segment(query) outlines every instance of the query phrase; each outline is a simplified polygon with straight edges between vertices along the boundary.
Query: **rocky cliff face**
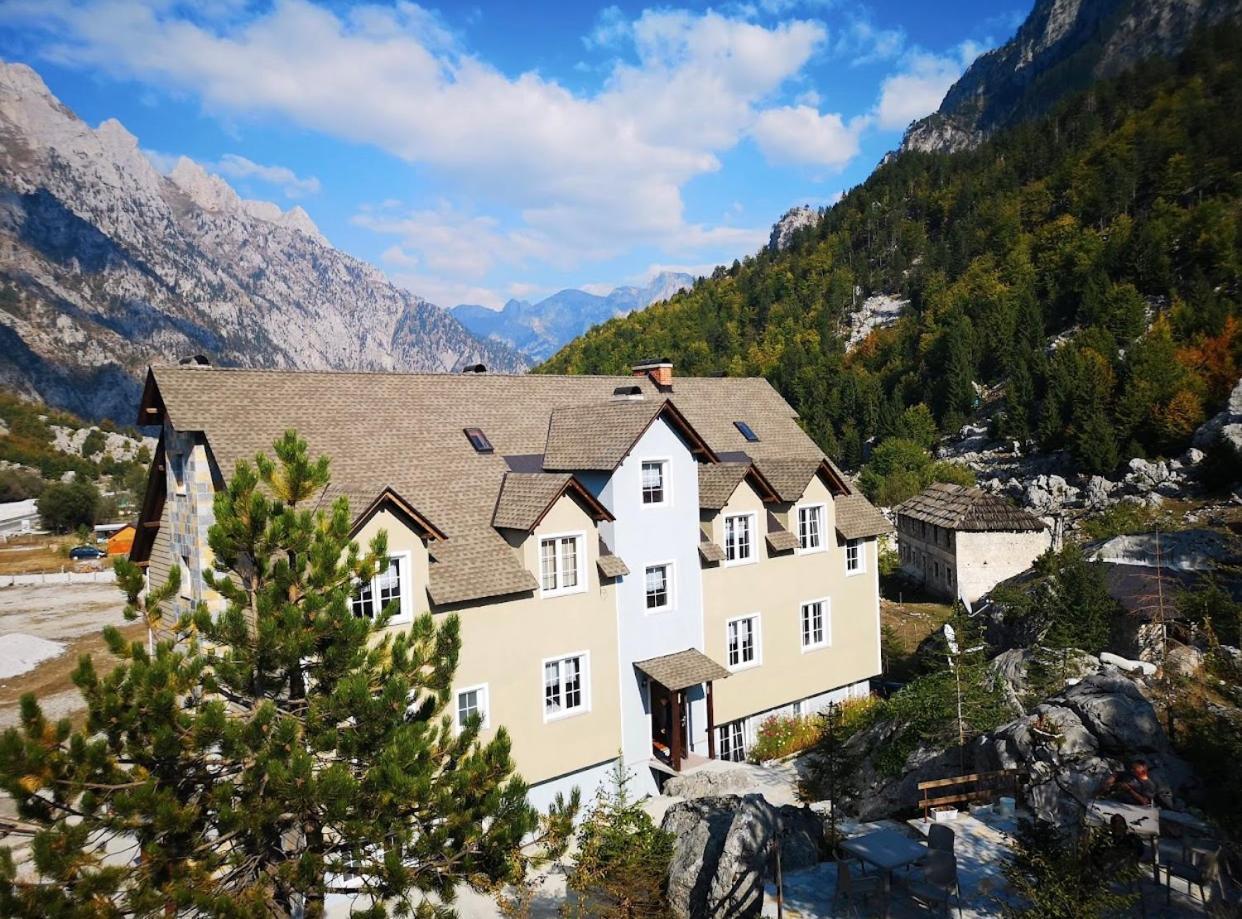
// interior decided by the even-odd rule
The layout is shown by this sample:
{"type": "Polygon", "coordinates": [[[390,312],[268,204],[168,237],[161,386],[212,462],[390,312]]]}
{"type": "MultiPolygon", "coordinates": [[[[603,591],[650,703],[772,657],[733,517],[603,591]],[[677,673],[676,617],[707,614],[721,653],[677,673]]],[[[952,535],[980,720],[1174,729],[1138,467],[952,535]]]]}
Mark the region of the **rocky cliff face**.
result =
{"type": "Polygon", "coordinates": [[[1197,28],[1242,14],[1242,0],[1039,0],[1012,40],[977,59],[947,93],[938,111],[910,126],[903,140],[902,151],[952,152],[974,146],[997,129],[1048,110],[1065,95],[1085,88],[1095,80],[1115,76],[1144,58],[1159,55],[1170,56],[1181,50],[1197,28]]]}
{"type": "Polygon", "coordinates": [[[645,285],[617,287],[607,295],[598,295],[577,289],[565,289],[536,303],[512,299],[499,311],[476,305],[464,304],[451,308],[452,315],[477,336],[500,342],[513,348],[534,361],[542,361],[550,357],[564,345],[596,325],[667,299],[676,293],[691,286],[694,279],[688,274],[676,272],[661,272],[645,285]]]}
{"type": "Polygon", "coordinates": [[[819,212],[808,205],[803,205],[790,208],[773,226],[769,241],[769,249],[775,252],[786,248],[792,240],[794,235],[798,230],[815,225],[819,218],[819,212]]]}
{"type": "Polygon", "coordinates": [[[219,364],[316,369],[447,371],[478,361],[495,370],[524,370],[525,360],[501,344],[479,341],[442,309],[391,285],[378,270],[331,247],[301,207],[285,211],[271,203],[242,200],[227,183],[183,159],[169,177],[158,173],[120,122],[110,120],[93,130],[62,105],[29,67],[0,63],[0,383],[81,415],[132,421],[143,369],[148,364],[203,352],[219,364]]]}

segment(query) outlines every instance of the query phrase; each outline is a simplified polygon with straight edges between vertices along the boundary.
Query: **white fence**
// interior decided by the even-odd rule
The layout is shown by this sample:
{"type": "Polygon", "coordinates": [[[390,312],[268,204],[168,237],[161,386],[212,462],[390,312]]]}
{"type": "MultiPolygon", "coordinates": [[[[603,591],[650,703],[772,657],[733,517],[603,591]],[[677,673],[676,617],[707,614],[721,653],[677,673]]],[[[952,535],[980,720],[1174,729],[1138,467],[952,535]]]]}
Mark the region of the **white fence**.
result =
{"type": "Polygon", "coordinates": [[[112,568],[94,571],[79,571],[65,570],[49,573],[0,575],[0,587],[81,584],[99,583],[104,584],[115,583],[116,577],[112,568]]]}

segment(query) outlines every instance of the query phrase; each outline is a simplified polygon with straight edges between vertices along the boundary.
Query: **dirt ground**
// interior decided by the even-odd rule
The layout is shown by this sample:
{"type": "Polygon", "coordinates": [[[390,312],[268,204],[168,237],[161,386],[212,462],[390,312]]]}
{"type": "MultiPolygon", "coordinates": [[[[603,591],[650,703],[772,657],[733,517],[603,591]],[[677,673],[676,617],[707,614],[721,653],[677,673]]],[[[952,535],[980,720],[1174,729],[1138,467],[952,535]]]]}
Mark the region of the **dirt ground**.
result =
{"type": "Polygon", "coordinates": [[[886,677],[900,681],[912,677],[913,656],[920,643],[949,619],[952,609],[948,604],[930,601],[916,602],[898,602],[882,597],[881,602],[881,624],[892,638],[892,645],[886,647],[886,677]]]}
{"type": "Polygon", "coordinates": [[[74,536],[35,535],[14,537],[0,544],[0,575],[15,574],[58,572],[62,570],[89,570],[108,564],[107,558],[89,562],[76,562],[68,559],[67,551],[79,542],[74,536]]]}
{"type": "Polygon", "coordinates": [[[100,670],[110,669],[110,656],[100,634],[105,625],[119,626],[127,637],[138,640],[146,634],[143,623],[127,623],[123,617],[123,596],[114,584],[87,584],[0,588],[0,634],[23,633],[59,642],[66,647],[60,656],[47,660],[25,673],[0,681],[0,729],[17,724],[19,717],[19,700],[25,692],[35,692],[47,716],[55,718],[68,716],[77,723],[85,716],[82,700],[71,678],[82,654],[93,654],[100,670]]]}

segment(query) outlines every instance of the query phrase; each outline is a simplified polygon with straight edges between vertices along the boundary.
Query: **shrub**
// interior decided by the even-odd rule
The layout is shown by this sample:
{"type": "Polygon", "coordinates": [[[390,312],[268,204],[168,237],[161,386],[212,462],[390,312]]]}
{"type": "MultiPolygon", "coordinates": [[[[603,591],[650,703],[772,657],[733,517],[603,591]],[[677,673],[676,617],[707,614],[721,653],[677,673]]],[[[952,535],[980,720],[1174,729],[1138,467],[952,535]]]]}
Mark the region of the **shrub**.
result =
{"type": "Polygon", "coordinates": [[[822,728],[819,715],[774,715],[764,720],[758,728],[756,741],[749,751],[750,761],[757,763],[779,758],[812,747],[819,739],[822,728]]]}
{"type": "Polygon", "coordinates": [[[38,497],[37,508],[45,526],[56,532],[66,532],[81,526],[91,527],[96,522],[100,504],[100,493],[93,483],[81,477],[69,483],[50,483],[38,497]]]}
{"type": "Polygon", "coordinates": [[[0,469],[0,502],[8,502],[25,500],[38,497],[45,487],[45,482],[35,471],[19,468],[0,469]]]}
{"type": "Polygon", "coordinates": [[[1004,905],[1002,912],[1005,917],[1031,919],[1094,919],[1100,917],[1126,915],[1135,904],[1135,895],[1115,889],[1139,877],[1138,862],[1118,861],[1108,833],[1096,830],[1076,840],[1065,830],[1048,824],[1023,821],[1019,826],[1012,861],[1002,869],[1018,902],[1004,905]]]}

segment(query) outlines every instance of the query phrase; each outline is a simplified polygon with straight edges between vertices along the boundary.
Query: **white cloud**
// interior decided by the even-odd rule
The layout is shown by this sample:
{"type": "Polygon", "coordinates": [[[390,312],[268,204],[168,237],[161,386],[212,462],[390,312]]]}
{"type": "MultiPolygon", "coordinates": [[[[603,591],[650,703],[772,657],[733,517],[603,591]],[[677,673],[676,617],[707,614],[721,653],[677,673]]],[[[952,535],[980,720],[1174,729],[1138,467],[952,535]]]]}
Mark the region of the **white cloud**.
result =
{"type": "Polygon", "coordinates": [[[171,91],[197,94],[208,109],[226,118],[283,116],[295,124],[353,142],[372,144],[433,171],[435,178],[522,215],[519,232],[553,241],[579,259],[640,242],[710,245],[737,232],[686,225],[681,188],[691,179],[720,168],[719,154],[737,145],[775,90],[798,73],[827,36],[823,25],[799,19],[767,27],[710,12],[647,11],[628,25],[636,62],[617,62],[599,92],[579,95],[533,71],[511,77],[456,47],[428,13],[410,3],[326,8],[304,0],[282,0],[241,25],[177,18],[167,3],[150,4],[135,0],[12,0],[0,8],[0,22],[40,26],[47,34],[44,55],[68,66],[91,66],[171,91]]]}
{"type": "Polygon", "coordinates": [[[583,43],[589,49],[611,47],[618,45],[630,35],[630,23],[621,9],[616,5],[606,7],[599,12],[595,25],[590,33],[583,37],[583,43]]]}
{"type": "Polygon", "coordinates": [[[868,18],[854,17],[839,31],[832,50],[838,55],[851,58],[851,64],[855,66],[885,60],[890,60],[900,55],[905,50],[906,34],[901,28],[886,29],[875,26],[868,18]]]}
{"type": "Polygon", "coordinates": [[[859,153],[859,138],[864,122],[856,119],[847,125],[839,114],[821,114],[814,108],[804,105],[767,110],[760,114],[753,129],[754,138],[767,159],[774,163],[787,163],[841,169],[859,153]]]}
{"type": "Polygon", "coordinates": [[[902,70],[884,80],[874,114],[878,127],[888,130],[904,129],[910,122],[929,114],[938,108],[948,90],[970,64],[984,49],[976,43],[968,41],[958,46],[952,53],[943,56],[919,51],[906,56],[902,70]]]}
{"type": "Polygon", "coordinates": [[[313,176],[304,178],[298,176],[289,168],[284,166],[259,164],[237,154],[226,154],[210,168],[231,178],[244,179],[255,179],[281,188],[287,198],[297,198],[309,194],[317,194],[320,190],[320,181],[313,176]]]}

